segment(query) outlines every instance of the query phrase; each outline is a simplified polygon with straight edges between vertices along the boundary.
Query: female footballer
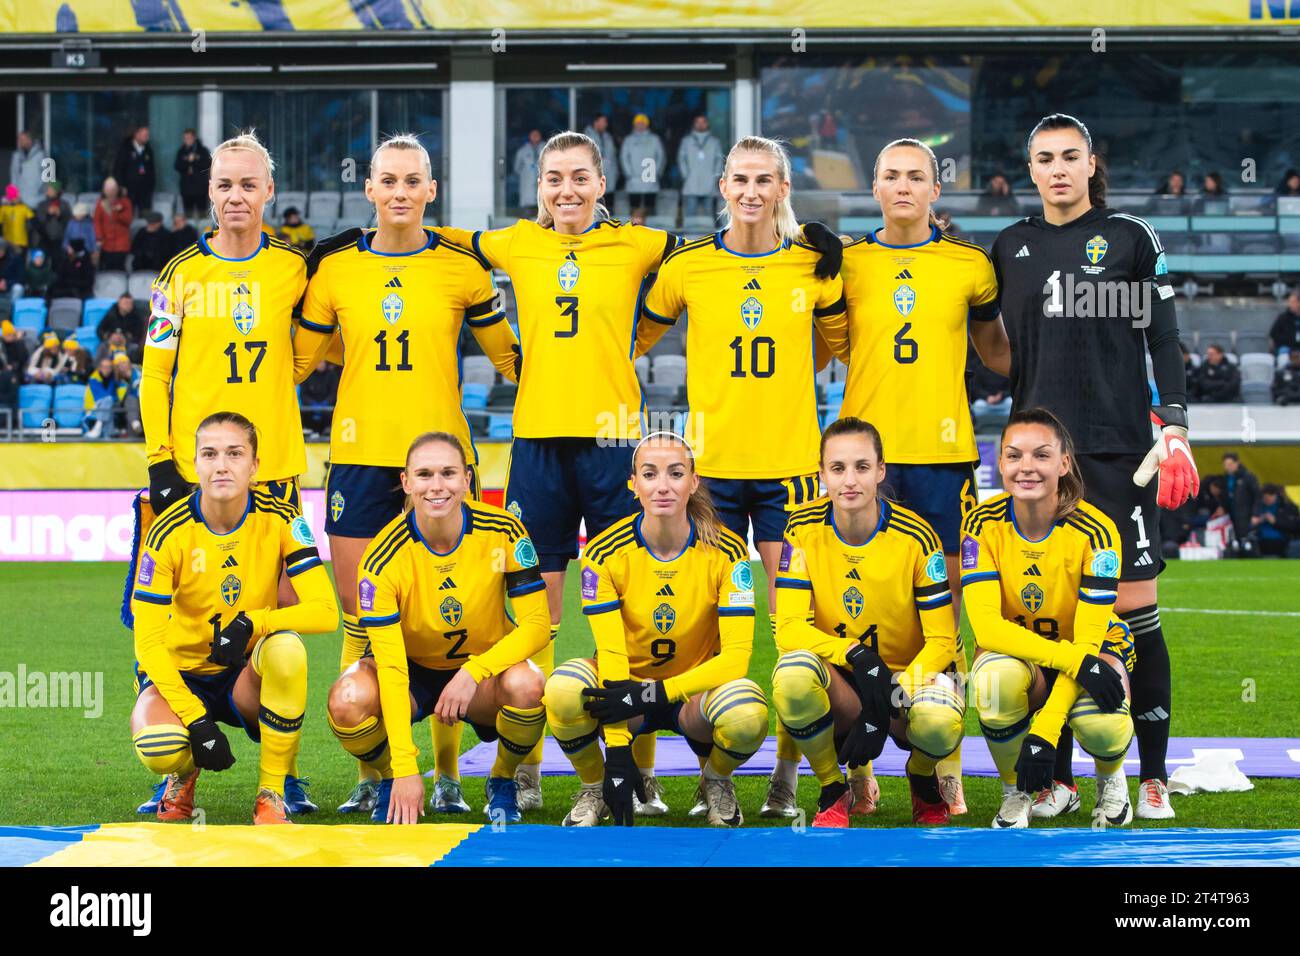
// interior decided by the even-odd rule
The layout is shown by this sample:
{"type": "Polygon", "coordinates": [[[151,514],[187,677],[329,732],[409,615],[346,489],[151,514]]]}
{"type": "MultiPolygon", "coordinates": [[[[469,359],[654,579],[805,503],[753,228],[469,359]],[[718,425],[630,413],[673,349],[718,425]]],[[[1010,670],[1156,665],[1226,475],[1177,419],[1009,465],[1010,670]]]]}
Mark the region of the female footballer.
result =
{"type": "MultiPolygon", "coordinates": [[[[698,451],[700,475],[706,477],[721,520],[744,541],[751,529],[767,575],[769,610],[775,607],[774,579],[788,510],[817,498],[817,451],[820,428],[815,393],[815,337],[820,335],[832,352],[848,360],[848,338],[843,289],[836,260],[829,269],[821,250],[805,242],[792,208],[789,158],[780,143],[759,137],[745,137],[730,149],[718,187],[727,205],[723,230],[683,245],[668,257],[644,304],[647,334],[637,343],[644,352],[685,310],[689,311],[687,386],[690,395],[687,435],[698,451]]],[[[790,740],[778,740],[778,768],[761,812],[765,816],[792,816],[798,750],[790,740]]]]}
{"type": "Polygon", "coordinates": [[[1114,522],[1083,498],[1084,488],[1069,433],[1054,415],[1042,407],[1013,412],[1001,436],[999,466],[1006,492],[974,508],[963,521],[961,565],[966,607],[978,648],[971,672],[981,727],[1003,782],[1004,800],[992,824],[993,828],[1027,828],[1031,816],[1048,817],[1079,808],[1077,789],[1058,782],[1056,747],[1067,722],[1078,745],[1095,758],[1098,794],[1093,819],[1099,825],[1125,826],[1133,817],[1122,761],[1134,732],[1128,704],[1128,673],[1133,669],[1133,640],[1126,625],[1113,614],[1123,546],[1114,522]]]}
{"type": "Polygon", "coordinates": [[[1028,137],[1028,169],[1043,201],[1043,214],[1021,220],[999,234],[991,252],[1000,288],[1000,305],[1012,348],[1010,373],[1013,411],[1041,405],[1060,417],[1077,445],[1077,464],[1091,500],[1119,529],[1126,563],[1120,568],[1117,613],[1134,635],[1138,660],[1132,683],[1140,765],[1139,818],[1173,818],[1165,781],[1171,706],[1171,678],[1168,653],[1159,618],[1156,577],[1162,569],[1158,508],[1174,509],[1198,493],[1199,480],[1188,442],[1185,373],[1178,342],[1177,320],[1164,250],[1152,226],[1138,217],[1106,208],[1106,172],[1085,125],[1074,117],[1056,113],[1041,120],[1028,137]],[[1156,393],[1153,401],[1146,370],[1147,354],[1153,365],[1156,393]],[[1152,448],[1152,420],[1162,429],[1152,448]]]}
{"type": "Polygon", "coordinates": [[[190,820],[200,770],[223,771],[236,761],[219,723],[242,728],[260,747],[260,773],[252,820],[257,824],[289,823],[284,787],[297,753],[307,695],[307,656],[299,633],[330,633],[338,626],[339,608],[306,519],[292,506],[254,487],[259,468],[259,435],[251,422],[240,413],[223,411],[199,421],[193,441],[198,490],[179,499],[157,517],[142,546],[134,579],[137,700],[131,716],[131,734],[138,757],[152,771],[167,777],[156,813],[164,821],[190,820]],[[290,578],[299,602],[287,607],[278,606],[277,590],[282,568],[290,578]]]}
{"type": "Polygon", "coordinates": [[[357,588],[359,619],[372,648],[337,679],[328,698],[329,723],[345,749],[371,768],[382,779],[371,817],[377,822],[416,823],[423,812],[424,788],[410,726],[431,716],[448,727],[467,719],[483,741],[498,741],[497,759],[486,782],[486,814],[495,822],[519,821],[514,775],[520,761],[540,739],[544,728],[543,674],[527,659],[549,641],[548,614],[536,554],[521,522],[504,510],[470,500],[470,466],[459,438],[447,432],[429,432],[412,441],[400,477],[410,508],[383,527],[362,555],[357,588]]]}
{"type": "Polygon", "coordinates": [[[954,680],[957,647],[949,584],[940,540],[923,517],[889,500],[881,491],[887,482],[881,436],[872,424],[850,416],[830,424],[821,437],[820,476],[828,497],[793,510],[786,528],[776,581],[778,608],[777,647],[781,653],[773,673],[773,699],[779,719],[808,760],[822,787],[813,827],[848,827],[855,797],[841,770],[841,763],[856,768],[879,756],[887,735],[911,754],[906,765],[914,823],[943,824],[949,821],[949,807],[941,793],[935,765],[960,745],[965,701],[954,680]]]}
{"type": "MultiPolygon", "coordinates": [[[[302,379],[318,364],[337,335],[345,355],[331,431],[326,527],[344,615],[344,637],[340,673],[359,660],[367,640],[355,602],[358,566],[363,553],[380,529],[402,512],[405,499],[400,478],[409,435],[440,429],[455,435],[469,456],[470,497],[475,499],[477,454],[461,403],[458,343],[463,325],[467,324],[499,372],[514,382],[517,339],[498,307],[491,275],[476,256],[422,226],[425,211],[438,192],[428,153],[415,136],[403,133],[384,140],[372,154],[365,190],[376,211],[377,229],[351,229],[324,242],[311,256],[309,281],[296,343],[302,379]]],[[[434,753],[438,772],[431,804],[436,812],[467,812],[456,770],[461,728],[434,722],[434,753]]],[[[362,778],[340,812],[367,812],[373,808],[379,782],[362,768],[362,778]]]]}
{"type": "Polygon", "coordinates": [[[744,822],[732,781],[732,773],[758,750],[768,730],[767,701],[759,686],[745,676],[752,650],[755,612],[752,574],[746,543],[723,526],[695,469],[695,453],[679,435],[657,431],[641,441],[634,452],[631,482],[641,509],[588,542],[582,558],[582,602],[595,638],[596,658],[570,660],[556,668],[546,684],[547,717],[553,734],[582,780],[564,826],[594,826],[608,811],[619,826],[633,823],[633,796],[642,786],[630,745],[632,737],[667,729],[682,734],[701,761],[701,787],[710,825],[735,827],[744,822]],[[603,757],[597,738],[603,732],[606,747],[603,757]]]}

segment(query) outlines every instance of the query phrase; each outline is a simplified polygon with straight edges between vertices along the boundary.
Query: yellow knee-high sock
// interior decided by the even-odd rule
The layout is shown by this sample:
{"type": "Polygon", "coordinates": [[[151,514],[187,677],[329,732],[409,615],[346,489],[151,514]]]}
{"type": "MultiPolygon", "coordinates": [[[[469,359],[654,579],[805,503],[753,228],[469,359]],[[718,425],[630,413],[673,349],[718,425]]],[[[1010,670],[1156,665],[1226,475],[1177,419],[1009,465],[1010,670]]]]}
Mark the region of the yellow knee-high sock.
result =
{"type": "Polygon", "coordinates": [[[707,770],[716,777],[729,776],[742,764],[753,756],[765,740],[768,726],[768,703],[762,691],[756,683],[747,677],[730,681],[707,693],[702,703],[702,714],[712,726],[713,747],[707,759],[707,770]]]}
{"type": "Polygon", "coordinates": [[[772,684],[773,701],[780,721],[788,730],[823,786],[844,780],[835,749],[832,718],[828,693],[829,675],[825,662],[814,653],[800,650],[781,655],[773,673],[772,684]]]}
{"type": "MultiPolygon", "coordinates": [[[[962,774],[961,741],[959,740],[957,746],[950,754],[939,761],[936,768],[937,776],[955,776],[960,778],[962,774]]],[[[959,625],[956,636],[957,646],[955,662],[958,675],[957,686],[961,688],[965,688],[968,672],[968,667],[962,634],[959,625]]]]}
{"type": "Polygon", "coordinates": [[[934,758],[913,749],[906,764],[907,773],[921,776],[928,776],[934,773],[937,763],[934,758]]]}
{"type": "Polygon", "coordinates": [[[633,757],[636,765],[644,776],[653,776],[657,750],[657,734],[647,733],[634,738],[631,745],[633,757]]]}
{"type": "MultiPolygon", "coordinates": [[[[787,761],[793,763],[797,774],[797,766],[801,758],[800,749],[784,724],[778,721],[776,729],[776,739],[777,743],[776,756],[777,761],[787,761]]],[[[777,628],[775,613],[769,613],[768,618],[771,632],[774,641],[777,628]]]]}
{"type": "Polygon", "coordinates": [[[370,769],[378,780],[391,777],[391,755],[385,726],[381,717],[377,715],[371,715],[355,726],[344,725],[337,722],[327,713],[329,727],[344,748],[364,766],[370,769]]]}
{"type": "MultiPolygon", "coordinates": [[[[339,668],[340,674],[357,662],[364,653],[368,643],[368,639],[365,628],[360,625],[358,616],[344,612],[342,616],[344,629],[339,668]]],[[[358,781],[379,780],[372,768],[363,762],[358,764],[358,781]]]]}
{"type": "Polygon", "coordinates": [[[282,631],[263,638],[254,649],[251,664],[262,679],[258,720],[261,739],[259,767],[259,786],[283,795],[284,779],[292,767],[300,742],[302,724],[307,698],[307,657],[305,648],[297,633],[282,631]]]}
{"type": "Polygon", "coordinates": [[[1116,712],[1103,713],[1091,696],[1081,691],[1069,713],[1069,725],[1080,748],[1093,757],[1098,776],[1110,775],[1121,768],[1134,734],[1129,701],[1125,701],[1116,712]]]}
{"type": "Polygon", "coordinates": [[[1028,693],[1034,674],[1032,666],[1023,661],[998,653],[985,653],[978,658],[972,672],[981,729],[1002,781],[1007,784],[1016,784],[1015,768],[1023,738],[1029,728],[1028,693]]]}
{"type": "MultiPolygon", "coordinates": [[[[530,659],[542,672],[544,677],[549,679],[554,669],[554,655],[555,641],[560,628],[560,624],[552,624],[550,628],[550,639],[547,645],[530,659]]],[[[522,763],[531,767],[541,765],[543,754],[543,738],[539,736],[532,750],[524,758],[522,763]]],[[[543,723],[543,736],[545,728],[545,723],[543,723]]]]}
{"type": "Polygon", "coordinates": [[[163,724],[146,726],[133,736],[133,744],[140,761],[153,773],[163,775],[174,773],[183,776],[195,769],[191,753],[189,731],[184,725],[163,724]]]}
{"type": "Polygon", "coordinates": [[[458,763],[464,725],[462,721],[449,726],[437,720],[430,720],[435,772],[439,775],[460,779],[458,763]]]}
{"type": "Polygon", "coordinates": [[[503,706],[497,714],[495,725],[498,735],[497,755],[490,773],[494,777],[513,778],[520,763],[540,740],[544,731],[546,719],[546,709],[541,705],[531,708],[519,708],[503,706]]]}
{"type": "Polygon", "coordinates": [[[598,686],[597,676],[590,660],[577,659],[566,662],[555,669],[547,683],[544,697],[547,719],[553,736],[572,764],[584,785],[602,782],[604,774],[603,754],[598,743],[598,723],[583,707],[582,688],[598,686]]]}

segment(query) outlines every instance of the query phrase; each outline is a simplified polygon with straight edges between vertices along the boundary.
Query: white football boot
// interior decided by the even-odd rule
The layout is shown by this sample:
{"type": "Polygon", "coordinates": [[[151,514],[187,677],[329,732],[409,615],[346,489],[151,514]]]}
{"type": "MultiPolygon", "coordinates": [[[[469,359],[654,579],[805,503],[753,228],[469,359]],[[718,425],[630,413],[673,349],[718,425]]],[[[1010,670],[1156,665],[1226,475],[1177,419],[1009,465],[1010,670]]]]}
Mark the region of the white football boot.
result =
{"type": "Polygon", "coordinates": [[[1038,794],[1031,809],[1031,817],[1035,819],[1047,819],[1079,811],[1081,804],[1077,785],[1068,785],[1054,780],[1052,786],[1038,794]]]}
{"type": "Polygon", "coordinates": [[[608,817],[609,812],[602,796],[602,782],[592,784],[582,784],[573,799],[573,806],[562,822],[563,827],[592,827],[597,825],[600,819],[608,817]]]}
{"type": "Polygon", "coordinates": [[[1035,797],[1029,794],[1016,789],[1014,785],[1010,785],[1003,783],[1004,798],[998,813],[990,826],[995,829],[1029,828],[1030,810],[1035,797]]]}
{"type": "Polygon", "coordinates": [[[1157,779],[1141,781],[1138,791],[1138,798],[1136,812],[1136,816],[1141,819],[1171,819],[1176,816],[1170,800],[1169,792],[1165,783],[1157,779]]]}
{"type": "Polygon", "coordinates": [[[633,794],[633,801],[634,814],[638,816],[664,816],[670,811],[663,798],[663,790],[656,777],[652,774],[641,774],[647,801],[643,802],[633,794]]]}
{"type": "Polygon", "coordinates": [[[1097,801],[1093,811],[1093,828],[1115,827],[1128,825],[1133,820],[1134,814],[1127,787],[1127,778],[1122,768],[1113,774],[1097,777],[1097,801]]]}

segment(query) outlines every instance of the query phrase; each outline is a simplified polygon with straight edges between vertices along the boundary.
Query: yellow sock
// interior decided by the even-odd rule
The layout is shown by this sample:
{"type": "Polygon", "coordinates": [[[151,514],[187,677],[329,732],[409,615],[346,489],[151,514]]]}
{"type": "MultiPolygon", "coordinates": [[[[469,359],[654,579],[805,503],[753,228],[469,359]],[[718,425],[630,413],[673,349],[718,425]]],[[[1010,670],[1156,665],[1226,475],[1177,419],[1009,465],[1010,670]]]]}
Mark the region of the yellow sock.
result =
{"type": "MultiPolygon", "coordinates": [[[[950,754],[938,761],[936,772],[939,776],[955,776],[960,778],[962,774],[961,744],[960,739],[957,746],[950,754]]],[[[956,683],[959,688],[965,688],[967,678],[968,668],[964,646],[964,642],[959,626],[957,632],[957,652],[955,660],[957,672],[959,676],[956,683]]]]}
{"type": "Polygon", "coordinates": [[[713,747],[707,759],[707,767],[717,776],[729,776],[742,764],[752,757],[765,739],[768,727],[768,703],[762,691],[755,682],[746,677],[727,682],[706,694],[702,704],[702,713],[713,729],[713,747]]]}
{"type": "MultiPolygon", "coordinates": [[[[340,675],[361,658],[368,644],[368,639],[365,628],[360,625],[358,615],[345,613],[342,614],[344,630],[339,668],[340,675]]],[[[358,763],[358,781],[379,780],[372,768],[363,763],[358,763]]]]}
{"type": "MultiPolygon", "coordinates": [[[[555,642],[560,628],[560,624],[552,624],[550,628],[550,639],[547,645],[531,658],[532,662],[540,668],[544,677],[549,679],[554,669],[554,654],[555,642]]],[[[522,763],[531,766],[541,765],[543,755],[543,741],[540,735],[535,745],[528,755],[524,757],[522,763]]],[[[543,733],[546,728],[543,724],[543,733]]]]}
{"type": "Polygon", "coordinates": [[[632,753],[636,765],[643,775],[653,776],[657,749],[657,734],[646,733],[633,739],[632,744],[632,753]]]}
{"type": "Polygon", "coordinates": [[[494,777],[513,778],[516,770],[523,759],[541,739],[545,726],[546,716],[545,707],[521,708],[503,706],[497,714],[495,725],[498,735],[497,755],[490,773],[494,777]]]}
{"type": "Polygon", "coordinates": [[[261,740],[259,766],[259,786],[283,795],[285,777],[293,766],[300,742],[302,724],[307,698],[307,654],[299,635],[290,631],[281,631],[263,638],[254,648],[251,664],[261,679],[261,687],[258,718],[261,740]]]}
{"type": "Polygon", "coordinates": [[[568,661],[556,668],[547,682],[544,700],[547,718],[553,736],[574,767],[583,784],[601,783],[604,775],[603,755],[598,743],[598,723],[583,707],[582,688],[598,686],[596,673],[591,660],[576,659],[568,661]]]}
{"type": "MultiPolygon", "coordinates": [[[[789,761],[797,765],[801,759],[801,754],[798,745],[784,725],[778,720],[776,728],[776,757],[778,761],[789,761]]],[[[771,634],[774,640],[777,627],[775,613],[769,613],[768,617],[771,634]]]]}
{"type": "Polygon", "coordinates": [[[1125,700],[1117,712],[1103,713],[1090,695],[1081,691],[1069,713],[1069,725],[1080,748],[1093,757],[1098,775],[1110,775],[1121,768],[1134,734],[1129,701],[1125,700]]]}
{"type": "Polygon", "coordinates": [[[459,780],[460,776],[458,762],[464,726],[463,721],[449,726],[435,719],[430,719],[431,735],[435,772],[439,775],[459,780]]]}
{"type": "Polygon", "coordinates": [[[381,717],[373,714],[355,726],[339,725],[327,711],[329,727],[345,749],[372,772],[374,780],[391,777],[391,757],[386,730],[381,717]]]}
{"type": "Polygon", "coordinates": [[[844,780],[834,744],[833,721],[828,693],[829,675],[825,662],[814,653],[801,650],[781,655],[773,673],[772,688],[773,701],[780,721],[788,730],[823,786],[844,780]]]}
{"type": "Polygon", "coordinates": [[[191,753],[189,731],[184,725],[163,724],[146,726],[133,736],[133,744],[137,755],[146,768],[159,776],[174,773],[184,776],[194,769],[191,753]]]}
{"type": "Polygon", "coordinates": [[[1028,694],[1034,678],[1033,666],[1021,660],[1000,653],[986,652],[978,657],[971,672],[981,729],[1002,781],[1008,784],[1016,784],[1015,765],[1018,759],[1021,743],[1029,727],[1028,694]]]}
{"type": "Polygon", "coordinates": [[[914,749],[908,759],[906,769],[908,773],[920,776],[928,776],[935,773],[937,763],[933,758],[914,749]]]}

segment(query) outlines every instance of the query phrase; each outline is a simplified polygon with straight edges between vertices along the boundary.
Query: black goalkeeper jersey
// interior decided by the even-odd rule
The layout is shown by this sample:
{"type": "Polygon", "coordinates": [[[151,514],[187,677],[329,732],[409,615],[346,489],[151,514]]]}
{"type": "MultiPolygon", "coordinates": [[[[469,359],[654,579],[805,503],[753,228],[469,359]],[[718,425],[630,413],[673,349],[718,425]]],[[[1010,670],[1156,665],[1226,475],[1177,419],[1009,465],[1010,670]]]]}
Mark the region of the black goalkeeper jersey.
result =
{"type": "Polygon", "coordinates": [[[1150,347],[1161,392],[1160,403],[1186,405],[1184,372],[1177,344],[1177,326],[1164,252],[1155,231],[1139,217],[1105,208],[1094,208],[1066,225],[1050,225],[1040,216],[1028,217],[1004,229],[993,243],[992,258],[1000,289],[1000,308],[1011,346],[1011,392],[1014,410],[1044,405],[1064,422],[1080,453],[1146,453],[1153,439],[1149,413],[1152,402],[1145,359],[1150,347]]]}

